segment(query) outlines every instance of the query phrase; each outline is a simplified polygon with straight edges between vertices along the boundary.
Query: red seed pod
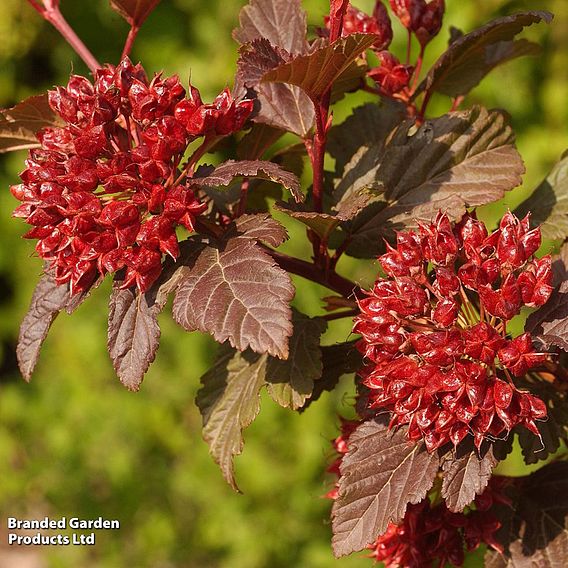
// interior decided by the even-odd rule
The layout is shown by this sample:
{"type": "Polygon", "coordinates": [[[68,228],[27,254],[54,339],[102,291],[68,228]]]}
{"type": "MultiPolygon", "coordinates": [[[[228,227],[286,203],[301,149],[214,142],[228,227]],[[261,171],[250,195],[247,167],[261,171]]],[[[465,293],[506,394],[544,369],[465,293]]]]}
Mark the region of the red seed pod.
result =
{"type": "MultiPolygon", "coordinates": [[[[186,129],[191,134],[196,135],[193,116],[196,112],[203,104],[198,89],[190,85],[189,96],[185,99],[176,104],[174,112],[175,117],[186,129]]],[[[199,133],[199,128],[197,128],[197,133],[199,133]]]]}
{"type": "Polygon", "coordinates": [[[454,271],[442,266],[436,268],[435,272],[436,278],[433,284],[433,289],[439,293],[442,296],[450,297],[459,294],[460,288],[460,281],[454,271]]]}
{"type": "Polygon", "coordinates": [[[387,51],[382,51],[377,54],[381,65],[370,70],[367,74],[370,78],[376,82],[380,89],[385,95],[390,96],[400,93],[409,85],[412,75],[413,67],[406,65],[402,65],[396,57],[387,51]]]}
{"type": "Polygon", "coordinates": [[[420,224],[420,237],[423,255],[425,259],[438,265],[447,265],[452,263],[455,259],[458,248],[458,244],[453,232],[450,222],[447,216],[439,213],[434,222],[428,225],[420,224]]]}
{"type": "Polygon", "coordinates": [[[422,46],[426,46],[440,31],[445,10],[445,5],[444,0],[431,0],[426,5],[419,22],[415,30],[413,30],[419,42],[422,46]]]}
{"type": "Polygon", "coordinates": [[[162,216],[154,217],[143,223],[136,237],[136,242],[142,247],[161,252],[169,255],[175,260],[179,255],[179,248],[176,235],[171,221],[162,216]]]}
{"type": "Polygon", "coordinates": [[[389,0],[392,9],[394,13],[400,20],[404,27],[412,31],[416,29],[419,24],[425,9],[425,0],[389,0]]]}
{"type": "Polygon", "coordinates": [[[437,303],[432,315],[433,320],[442,326],[449,327],[455,322],[459,314],[460,304],[455,298],[443,298],[437,303]]]}
{"type": "Polygon", "coordinates": [[[414,32],[421,45],[425,46],[440,30],[445,9],[444,0],[431,0],[427,3],[426,0],[390,0],[390,4],[393,11],[407,29],[414,32]]]}
{"type": "Polygon", "coordinates": [[[423,439],[429,452],[447,443],[457,445],[470,434],[478,450],[486,438],[504,438],[518,424],[539,435],[536,421],[546,417],[546,405],[531,400],[512,383],[511,375],[520,376],[545,362],[550,356],[545,353],[535,353],[528,333],[513,339],[506,333],[506,324],[528,302],[534,303],[538,280],[544,302],[550,293],[551,263],[549,256],[538,261],[528,256],[516,270],[510,264],[503,269],[497,256],[503,230],[509,231],[519,242],[528,231],[528,219],[519,220],[509,213],[499,229],[489,236],[482,222],[466,217],[455,229],[446,216],[441,214],[430,224],[422,224],[418,235],[411,232],[398,233],[396,246],[387,246],[387,252],[379,259],[388,277],[377,280],[368,295],[359,301],[360,315],[355,318],[354,332],[362,334],[357,348],[367,358],[366,365],[359,373],[362,382],[369,390],[367,397],[369,409],[391,412],[391,426],[408,425],[408,437],[412,440],[423,439]]]}
{"type": "Polygon", "coordinates": [[[492,364],[495,360],[498,351],[505,345],[506,341],[502,336],[498,334],[496,330],[486,322],[481,322],[465,331],[464,337],[464,353],[469,356],[482,362],[488,365],[492,364]]]}
{"type": "Polygon", "coordinates": [[[372,48],[378,50],[384,50],[390,45],[393,36],[392,29],[389,17],[385,7],[380,0],[378,0],[375,5],[374,11],[372,17],[350,5],[347,10],[343,20],[343,25],[342,36],[357,33],[376,34],[378,37],[372,48]]]}
{"type": "Polygon", "coordinates": [[[529,370],[543,363],[547,358],[547,353],[536,353],[534,350],[530,333],[526,332],[510,341],[506,346],[499,350],[498,357],[502,364],[506,367],[516,376],[522,376],[529,370]]]}

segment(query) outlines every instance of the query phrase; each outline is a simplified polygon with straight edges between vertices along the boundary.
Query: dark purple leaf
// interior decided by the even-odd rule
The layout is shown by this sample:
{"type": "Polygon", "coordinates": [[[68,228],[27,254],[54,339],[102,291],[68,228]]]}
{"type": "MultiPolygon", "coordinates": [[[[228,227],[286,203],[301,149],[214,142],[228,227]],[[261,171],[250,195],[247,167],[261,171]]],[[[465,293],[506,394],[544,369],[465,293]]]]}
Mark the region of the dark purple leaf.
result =
{"type": "Polygon", "coordinates": [[[307,137],[314,124],[315,114],[311,102],[305,93],[297,87],[289,85],[276,83],[259,84],[258,92],[261,108],[258,114],[253,118],[254,122],[264,123],[293,133],[303,138],[307,137]]]}
{"type": "MultiPolygon", "coordinates": [[[[212,172],[208,172],[205,176],[192,178],[192,183],[204,186],[216,187],[229,185],[234,178],[239,177],[259,177],[280,184],[290,191],[296,201],[302,201],[304,197],[300,189],[300,184],[298,179],[294,174],[283,169],[273,162],[257,160],[251,161],[239,161],[229,160],[216,167],[212,172]]],[[[204,171],[202,168],[197,171],[198,174],[204,171]]]]}
{"type": "Polygon", "coordinates": [[[160,331],[157,316],[160,310],[160,306],[152,302],[150,294],[140,294],[136,288],[120,289],[121,279],[114,283],[109,305],[108,332],[108,350],[115,370],[120,380],[129,390],[137,391],[149,366],[154,360],[159,345],[160,331]]]}
{"type": "Polygon", "coordinates": [[[270,70],[277,67],[291,58],[290,54],[281,48],[274,46],[267,39],[263,38],[246,44],[241,47],[235,86],[236,92],[246,92],[246,88],[253,88],[257,94],[260,108],[253,118],[255,122],[269,125],[275,128],[291,132],[303,137],[307,136],[314,123],[315,113],[313,106],[309,98],[300,88],[295,86],[275,83],[260,83],[262,77],[270,70]]]}
{"type": "Polygon", "coordinates": [[[519,206],[515,212],[516,216],[523,216],[530,212],[532,224],[541,226],[542,235],[546,239],[566,239],[568,235],[568,152],[565,152],[560,162],[558,162],[547,177],[536,189],[530,197],[519,206]]]}
{"type": "Polygon", "coordinates": [[[288,239],[288,235],[286,229],[277,221],[268,214],[246,214],[239,217],[234,221],[237,232],[242,235],[247,237],[264,243],[275,248],[279,246],[288,239]]]}
{"type": "Polygon", "coordinates": [[[260,248],[251,238],[237,237],[205,246],[191,265],[182,267],[182,277],[175,294],[173,309],[174,319],[188,331],[199,330],[210,333],[221,343],[229,340],[231,345],[242,351],[249,347],[254,351],[284,358],[288,357],[288,339],[292,333],[290,302],[294,295],[294,288],[287,273],[278,267],[271,257],[260,248]]]}
{"type": "Polygon", "coordinates": [[[339,216],[325,213],[320,213],[312,211],[302,205],[298,206],[289,203],[277,202],[274,206],[275,209],[286,214],[291,217],[299,221],[310,228],[323,239],[326,239],[333,230],[338,227],[342,220],[339,216]]]}
{"type": "Polygon", "coordinates": [[[492,447],[493,455],[500,461],[505,460],[508,455],[513,451],[513,446],[515,437],[513,435],[509,435],[506,439],[502,439],[496,440],[492,442],[492,447]]]}
{"type": "Polygon", "coordinates": [[[335,160],[335,178],[342,178],[345,167],[351,160],[355,154],[363,148],[370,149],[377,153],[378,149],[384,147],[389,134],[406,118],[406,112],[403,105],[386,101],[380,104],[368,103],[354,109],[344,122],[331,128],[328,135],[326,150],[335,160]]]}
{"type": "Polygon", "coordinates": [[[534,11],[532,12],[523,12],[496,19],[482,27],[460,37],[453,42],[432,67],[418,92],[426,91],[428,97],[434,90],[453,97],[465,95],[480,82],[483,77],[499,64],[523,55],[534,55],[538,53],[538,46],[526,41],[512,41],[526,26],[543,21],[550,23],[553,15],[544,11],[534,11]]]}
{"type": "Polygon", "coordinates": [[[54,127],[62,125],[61,121],[49,106],[46,94],[29,97],[12,108],[0,111],[0,153],[37,147],[41,146],[36,135],[43,127],[54,127]]]}
{"type": "Polygon", "coordinates": [[[406,428],[402,428],[393,433],[385,425],[371,419],[358,427],[350,437],[349,449],[342,462],[339,484],[339,495],[333,506],[332,519],[334,553],[338,557],[363,549],[386,530],[390,522],[397,523],[403,518],[408,504],[421,501],[432,486],[439,467],[439,459],[436,453],[429,454],[422,443],[418,444],[408,442],[406,428]]]}
{"type": "Polygon", "coordinates": [[[473,448],[467,448],[463,452],[459,448],[445,457],[442,465],[443,477],[441,495],[444,499],[447,506],[452,512],[460,512],[473,501],[476,496],[484,491],[490,479],[493,468],[497,465],[498,461],[494,455],[492,447],[485,448],[481,458],[473,448]]]}
{"type": "Polygon", "coordinates": [[[110,0],[111,7],[117,12],[133,27],[139,28],[161,0],[110,0]]]}
{"type": "Polygon", "coordinates": [[[277,141],[284,133],[281,129],[272,127],[268,125],[257,123],[251,129],[239,142],[237,149],[237,155],[240,160],[257,160],[261,158],[269,147],[277,141]]]}
{"type": "Polygon", "coordinates": [[[505,557],[501,562],[489,554],[490,566],[557,568],[565,566],[568,555],[568,462],[554,462],[546,465],[531,475],[515,479],[514,485],[516,489],[511,507],[502,505],[492,508],[503,526],[497,534],[497,538],[505,547],[505,557]]]}
{"type": "Polygon", "coordinates": [[[568,243],[564,243],[559,253],[559,254],[553,256],[552,258],[553,286],[558,286],[564,281],[568,279],[568,243]]]}
{"type": "Polygon", "coordinates": [[[250,425],[260,410],[260,390],[265,383],[266,362],[267,356],[255,354],[249,351],[242,353],[223,345],[213,366],[201,379],[203,386],[198,393],[196,402],[203,416],[203,436],[209,447],[211,455],[220,467],[224,477],[234,490],[238,490],[233,469],[233,458],[242,452],[243,444],[242,430],[250,425]]]}
{"type": "Polygon", "coordinates": [[[429,221],[441,210],[453,219],[460,219],[468,206],[477,206],[498,200],[509,190],[520,184],[524,165],[514,145],[514,137],[504,115],[498,111],[488,111],[480,106],[466,111],[451,113],[427,122],[414,132],[410,121],[404,123],[392,133],[384,147],[371,148],[354,157],[345,168],[344,177],[336,188],[336,198],[358,193],[365,187],[375,192],[374,201],[351,223],[344,228],[352,240],[347,250],[350,255],[366,258],[372,257],[381,252],[384,237],[389,238],[399,229],[416,226],[416,221],[429,221]]]}
{"type": "Polygon", "coordinates": [[[70,299],[68,286],[57,284],[54,277],[47,271],[41,278],[34,291],[28,311],[21,324],[16,352],[19,368],[25,380],[29,381],[38,360],[41,347],[53,322],[57,316],[67,305],[70,299]]]}
{"type": "Polygon", "coordinates": [[[289,343],[289,357],[285,360],[276,359],[272,357],[268,359],[266,370],[267,389],[270,395],[281,406],[296,410],[300,408],[312,393],[315,381],[321,377],[322,371],[322,356],[320,346],[320,340],[327,327],[327,322],[320,318],[310,318],[294,309],[293,314],[293,333],[289,343]]]}
{"type": "Polygon", "coordinates": [[[324,391],[334,391],[342,376],[357,372],[362,366],[362,356],[355,347],[355,341],[350,341],[345,343],[321,347],[322,361],[322,370],[321,377],[315,381],[313,391],[310,397],[307,399],[302,408],[304,410],[319,398],[324,391]]]}
{"type": "Polygon", "coordinates": [[[556,346],[563,350],[568,352],[568,280],[564,280],[554,289],[550,298],[544,305],[529,315],[524,329],[532,334],[533,338],[537,340],[548,349],[552,346],[556,346]]]}
{"type": "Polygon", "coordinates": [[[233,38],[241,44],[249,43],[258,38],[265,38],[273,45],[284,49],[289,53],[295,55],[305,53],[308,49],[306,21],[306,13],[301,9],[301,0],[250,0],[249,4],[242,8],[239,15],[240,27],[233,31],[233,38]]]}
{"type": "Polygon", "coordinates": [[[319,100],[332,86],[335,81],[339,79],[342,74],[350,69],[352,63],[376,41],[376,36],[372,34],[351,34],[306,55],[299,55],[289,62],[267,72],[263,78],[263,82],[274,82],[290,84],[299,87],[314,101],[319,100]]]}
{"type": "Polygon", "coordinates": [[[342,99],[347,94],[358,90],[365,81],[366,73],[368,72],[369,68],[368,64],[361,58],[351,62],[349,65],[334,82],[332,86],[331,97],[331,103],[333,104],[342,99]]]}
{"type": "Polygon", "coordinates": [[[274,208],[279,211],[288,215],[312,229],[321,239],[328,239],[333,232],[341,223],[353,219],[372,200],[373,196],[366,191],[360,191],[359,193],[349,194],[340,199],[331,213],[321,213],[312,211],[309,204],[276,202],[274,208]]]}
{"type": "Polygon", "coordinates": [[[255,88],[261,83],[262,79],[266,72],[279,66],[291,60],[292,56],[285,50],[276,46],[271,44],[269,40],[265,38],[260,38],[248,43],[243,44],[239,50],[238,69],[236,82],[239,87],[250,88],[255,88]]]}

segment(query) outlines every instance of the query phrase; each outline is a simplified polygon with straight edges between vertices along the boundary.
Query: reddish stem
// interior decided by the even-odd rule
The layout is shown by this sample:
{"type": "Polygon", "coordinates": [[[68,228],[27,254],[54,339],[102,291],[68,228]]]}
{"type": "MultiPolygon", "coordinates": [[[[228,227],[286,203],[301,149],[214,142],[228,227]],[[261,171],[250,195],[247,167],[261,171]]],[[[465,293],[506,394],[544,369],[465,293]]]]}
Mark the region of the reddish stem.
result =
{"type": "Polygon", "coordinates": [[[341,0],[339,7],[338,5],[334,11],[334,6],[338,3],[334,0],[330,0],[330,34],[329,38],[330,44],[341,36],[344,16],[349,4],[348,0],[341,0]]]}
{"type": "Polygon", "coordinates": [[[132,49],[135,40],[140,29],[140,26],[132,26],[129,31],[123,50],[121,56],[121,60],[122,60],[129,55],[132,49]]]}
{"type": "Polygon", "coordinates": [[[426,110],[431,97],[432,93],[431,91],[427,91],[425,94],[420,110],[417,115],[416,122],[417,126],[420,126],[424,121],[426,110]]]}
{"type": "Polygon", "coordinates": [[[238,217],[244,214],[246,210],[247,199],[250,182],[248,178],[244,178],[241,185],[240,196],[237,212],[237,217],[238,217]]]}
{"type": "Polygon", "coordinates": [[[174,185],[178,185],[187,175],[192,176],[197,163],[217,141],[220,138],[216,136],[206,136],[201,144],[190,157],[183,170],[174,182],[174,185]]]}
{"type": "Polygon", "coordinates": [[[464,99],[464,96],[458,96],[453,99],[452,104],[450,111],[451,112],[458,110],[459,106],[460,106],[464,99]]]}
{"type": "Polygon", "coordinates": [[[419,55],[414,69],[413,76],[413,81],[411,89],[411,93],[414,93],[418,85],[420,75],[423,63],[424,54],[425,50],[425,46],[421,45],[419,55]]]}
{"type": "Polygon", "coordinates": [[[313,187],[313,198],[314,210],[318,212],[323,212],[323,206],[324,176],[323,177],[324,166],[325,150],[327,135],[327,122],[329,106],[329,93],[326,94],[318,104],[315,104],[316,110],[316,130],[313,142],[312,151],[313,187]]]}
{"type": "Polygon", "coordinates": [[[303,260],[292,257],[271,249],[264,247],[281,268],[287,271],[312,281],[338,293],[346,298],[353,297],[362,296],[361,289],[353,282],[332,271],[327,272],[323,271],[316,265],[303,260]]]}
{"type": "Polygon", "coordinates": [[[57,30],[79,56],[85,63],[93,73],[102,66],[99,63],[68,23],[61,13],[58,6],[50,4],[42,7],[36,0],[28,0],[31,6],[47,21],[57,30]]]}
{"type": "Polygon", "coordinates": [[[330,321],[348,317],[352,318],[360,313],[360,310],[356,309],[351,310],[346,310],[338,312],[327,314],[320,316],[323,319],[330,321]]]}
{"type": "MultiPolygon", "coordinates": [[[[316,117],[315,134],[313,142],[311,158],[313,171],[313,195],[314,209],[318,212],[322,212],[323,208],[323,177],[325,150],[328,129],[330,125],[328,120],[331,97],[331,87],[324,92],[319,100],[313,100],[316,117]]],[[[330,12],[331,22],[329,42],[332,43],[341,37],[343,24],[343,17],[348,5],[348,1],[343,1],[334,14],[333,12],[334,2],[332,0],[330,4],[330,12]]]]}

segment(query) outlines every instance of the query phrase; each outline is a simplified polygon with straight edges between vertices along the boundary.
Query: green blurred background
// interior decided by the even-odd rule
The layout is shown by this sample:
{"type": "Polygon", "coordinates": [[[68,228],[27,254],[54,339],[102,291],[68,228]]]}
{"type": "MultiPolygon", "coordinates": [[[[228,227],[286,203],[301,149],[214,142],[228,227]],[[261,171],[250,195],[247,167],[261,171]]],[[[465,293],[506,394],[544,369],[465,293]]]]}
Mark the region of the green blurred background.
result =
{"type": "MultiPolygon", "coordinates": [[[[372,563],[361,554],[335,561],[330,550],[329,502],[321,498],[333,481],[323,473],[331,455],[329,440],[337,435],[338,414],[347,412],[353,396],[347,379],[334,394],[328,394],[301,416],[281,409],[264,395],[260,417],[245,433],[245,454],[236,460],[237,476],[244,495],[237,495],[224,483],[200,436],[201,418],[193,403],[200,377],[215,356],[215,344],[206,337],[185,332],[173,324],[167,312],[161,316],[163,335],[158,356],[138,394],[129,393],[117,381],[106,353],[106,305],[110,291],[107,282],[71,317],[62,315],[53,326],[31,385],[23,382],[18,373],[14,353],[17,331],[42,268],[31,243],[20,238],[26,228],[10,216],[16,203],[7,189],[23,166],[24,152],[0,157],[0,347],[0,568],[93,567],[210,568],[366,567],[372,563]],[[67,516],[119,518],[121,531],[99,531],[96,547],[49,547],[16,550],[5,546],[6,516],[34,518],[67,516]]],[[[533,26],[525,35],[545,46],[542,57],[514,62],[495,71],[466,101],[509,110],[527,168],[523,188],[513,191],[505,200],[484,210],[485,219],[494,220],[508,207],[513,208],[540,181],[568,145],[566,129],[568,122],[568,6],[566,0],[448,0],[444,29],[428,51],[430,62],[445,48],[450,24],[468,31],[494,17],[525,9],[549,9],[557,15],[552,26],[533,26]]],[[[232,81],[238,52],[230,34],[244,0],[163,0],[142,29],[132,54],[150,73],[161,70],[191,79],[207,101],[232,81]]],[[[3,0],[0,27],[0,107],[10,107],[20,99],[65,81],[70,71],[85,75],[86,69],[62,39],[22,0],[3,0]]],[[[61,0],[66,17],[100,61],[117,63],[128,27],[103,0],[61,0]]],[[[319,314],[324,291],[297,279],[296,305],[307,314],[319,314]]],[[[364,286],[371,281],[376,264],[346,260],[342,260],[339,269],[364,286]]],[[[310,26],[319,25],[328,5],[327,0],[304,0],[310,26]]],[[[349,95],[334,112],[338,122],[368,96],[349,95]]],[[[333,323],[325,342],[344,340],[349,336],[349,322],[333,323]]],[[[289,226],[298,243],[287,244],[290,253],[306,257],[300,227],[289,226]]],[[[519,475],[525,472],[516,454],[503,466],[506,472],[519,475]]],[[[395,50],[402,55],[405,35],[395,21],[395,50]]],[[[447,109],[447,100],[434,100],[433,111],[440,114],[447,109]]],[[[370,12],[373,1],[361,0],[355,5],[370,12]]],[[[479,553],[467,565],[480,566],[479,553]]]]}

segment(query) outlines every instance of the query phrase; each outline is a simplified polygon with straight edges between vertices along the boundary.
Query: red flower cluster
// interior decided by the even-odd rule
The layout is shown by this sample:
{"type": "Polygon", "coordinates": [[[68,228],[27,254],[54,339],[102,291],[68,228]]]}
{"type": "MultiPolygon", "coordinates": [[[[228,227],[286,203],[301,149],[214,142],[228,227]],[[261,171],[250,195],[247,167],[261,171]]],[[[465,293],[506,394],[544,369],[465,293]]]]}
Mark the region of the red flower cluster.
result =
{"type": "Polygon", "coordinates": [[[252,110],[253,100],[235,101],[227,89],[210,104],[203,104],[197,90],[191,86],[189,99],[176,76],[163,79],[159,74],[149,82],[141,65],[134,65],[126,58],[118,67],[108,66],[97,70],[94,85],[87,78],[72,75],[66,88],[59,87],[49,93],[49,105],[66,122],[62,128],[45,128],[38,136],[42,148],[31,150],[21,177],[22,183],[11,188],[12,194],[23,203],[14,212],[15,217],[24,218],[33,228],[24,237],[38,239],[36,249],[40,257],[50,262],[59,283],[69,283],[72,293],[88,289],[98,276],[125,268],[124,288],[136,285],[142,291],[147,290],[160,273],[163,253],[176,258],[179,252],[175,227],[181,225],[190,231],[194,230],[195,217],[203,212],[206,206],[196,200],[186,176],[190,172],[177,170],[188,144],[198,136],[224,135],[240,129],[252,110]]]}
{"type": "Polygon", "coordinates": [[[445,5],[444,0],[431,0],[427,3],[426,0],[389,0],[392,10],[406,28],[415,34],[422,47],[424,47],[440,30],[445,9],[445,5]]]}
{"type": "Polygon", "coordinates": [[[483,543],[489,545],[502,552],[502,547],[496,539],[495,534],[501,525],[494,515],[486,509],[480,509],[476,500],[477,509],[463,513],[452,513],[443,502],[435,505],[427,498],[417,504],[409,505],[403,521],[397,525],[391,523],[384,534],[379,537],[369,548],[372,552],[369,556],[379,562],[383,562],[386,568],[425,568],[433,566],[443,566],[449,563],[453,566],[462,566],[464,561],[464,547],[470,552],[476,549],[483,543]]]}
{"type": "MultiPolygon", "coordinates": [[[[341,434],[333,442],[334,449],[338,455],[331,465],[327,468],[327,472],[337,475],[338,479],[340,476],[340,468],[343,457],[347,452],[349,437],[357,427],[361,424],[361,420],[349,420],[341,418],[341,434]]],[[[338,495],[338,486],[337,482],[333,489],[328,492],[325,496],[327,498],[336,499],[338,495]]]]}
{"type": "MultiPolygon", "coordinates": [[[[380,65],[370,70],[367,75],[376,82],[383,94],[387,96],[393,96],[403,91],[409,84],[413,71],[413,67],[409,65],[402,65],[396,57],[387,50],[393,38],[391,23],[387,10],[381,0],[377,0],[372,17],[354,7],[349,5],[343,20],[342,36],[346,36],[355,33],[372,33],[377,35],[377,40],[372,47],[380,61],[380,65]]],[[[330,25],[330,16],[324,18],[326,27],[329,31],[330,25]]],[[[325,35],[326,30],[320,30],[321,34],[325,35]]]]}
{"type": "Polygon", "coordinates": [[[451,441],[455,446],[471,432],[478,448],[484,438],[493,439],[505,436],[518,424],[539,435],[535,420],[543,420],[547,414],[546,406],[540,399],[515,387],[512,375],[521,376],[544,362],[549,354],[534,352],[529,332],[512,339],[507,332],[507,322],[520,312],[522,306],[542,306],[552,293],[551,256],[536,260],[533,256],[541,241],[540,229],[529,230],[529,216],[521,221],[509,212],[502,220],[498,229],[490,235],[483,223],[468,215],[454,228],[446,215],[439,214],[434,223],[420,226],[418,231],[402,232],[397,235],[397,245],[378,259],[388,277],[378,279],[373,288],[359,303],[361,313],[355,320],[354,331],[362,336],[358,346],[368,362],[360,373],[363,383],[370,389],[369,408],[392,412],[391,426],[407,424],[410,440],[424,439],[429,452],[451,441]]]}
{"type": "MultiPolygon", "coordinates": [[[[377,39],[372,48],[379,51],[387,48],[392,41],[393,35],[390,19],[387,11],[381,0],[377,0],[371,17],[353,6],[349,5],[343,19],[342,36],[346,36],[355,33],[377,34],[377,39]]],[[[324,20],[326,28],[330,29],[330,17],[325,15],[324,20]]]]}
{"type": "Polygon", "coordinates": [[[380,88],[381,92],[387,96],[393,96],[405,90],[408,86],[412,76],[413,70],[413,66],[401,64],[397,57],[388,51],[382,51],[376,54],[382,64],[368,71],[367,75],[376,82],[380,88]]]}

